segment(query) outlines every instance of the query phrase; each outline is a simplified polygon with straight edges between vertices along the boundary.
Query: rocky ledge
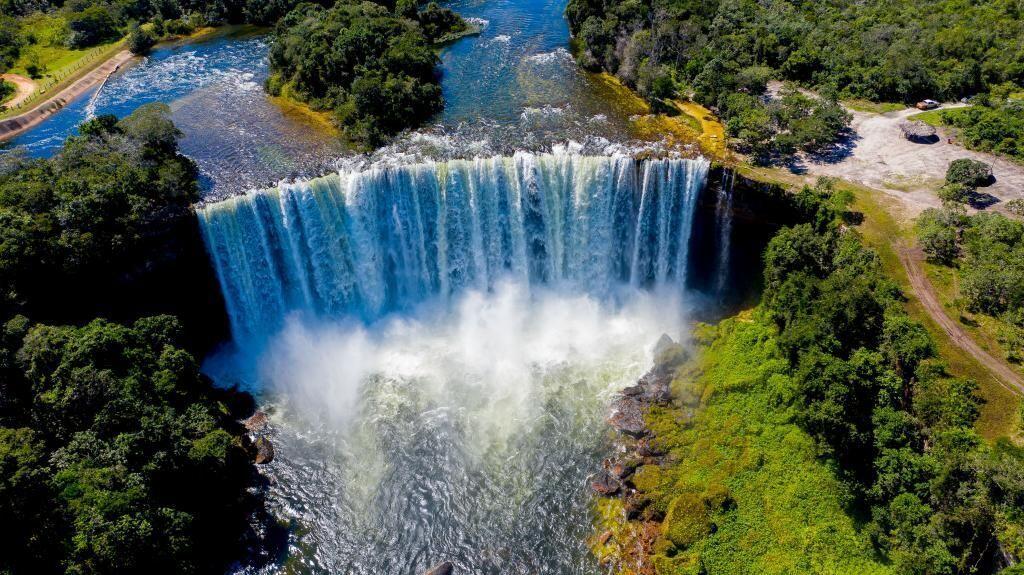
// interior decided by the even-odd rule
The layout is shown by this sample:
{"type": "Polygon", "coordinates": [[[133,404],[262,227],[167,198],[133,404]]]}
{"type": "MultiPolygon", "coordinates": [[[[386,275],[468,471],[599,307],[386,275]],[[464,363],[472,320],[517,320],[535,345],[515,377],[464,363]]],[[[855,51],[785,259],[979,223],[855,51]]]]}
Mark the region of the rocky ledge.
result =
{"type": "MultiPolygon", "coordinates": [[[[637,529],[633,536],[634,550],[638,556],[646,556],[645,546],[652,546],[658,534],[658,523],[662,519],[653,509],[649,509],[647,499],[638,491],[633,483],[635,473],[641,466],[662,465],[665,454],[659,447],[657,439],[647,424],[646,415],[653,407],[670,405],[673,401],[671,385],[678,367],[686,360],[687,354],[682,345],[663,334],[654,348],[655,365],[634,385],[623,389],[612,404],[608,422],[617,433],[614,449],[615,455],[604,460],[601,470],[591,477],[591,487],[598,496],[620,499],[627,520],[638,520],[637,529]]],[[[596,538],[597,544],[603,546],[614,536],[609,530],[596,538]]]]}

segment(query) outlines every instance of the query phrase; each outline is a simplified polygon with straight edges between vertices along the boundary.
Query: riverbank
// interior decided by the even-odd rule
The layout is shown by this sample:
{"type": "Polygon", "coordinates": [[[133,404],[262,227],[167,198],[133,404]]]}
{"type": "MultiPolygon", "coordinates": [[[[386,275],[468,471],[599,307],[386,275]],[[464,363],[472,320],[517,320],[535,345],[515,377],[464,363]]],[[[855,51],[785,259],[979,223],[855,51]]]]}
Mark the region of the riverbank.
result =
{"type": "Polygon", "coordinates": [[[16,116],[0,121],[0,142],[10,140],[41,123],[51,116],[59,111],[69,103],[103,82],[129,62],[135,57],[127,50],[121,50],[92,69],[85,72],[55,94],[30,110],[16,116]]]}

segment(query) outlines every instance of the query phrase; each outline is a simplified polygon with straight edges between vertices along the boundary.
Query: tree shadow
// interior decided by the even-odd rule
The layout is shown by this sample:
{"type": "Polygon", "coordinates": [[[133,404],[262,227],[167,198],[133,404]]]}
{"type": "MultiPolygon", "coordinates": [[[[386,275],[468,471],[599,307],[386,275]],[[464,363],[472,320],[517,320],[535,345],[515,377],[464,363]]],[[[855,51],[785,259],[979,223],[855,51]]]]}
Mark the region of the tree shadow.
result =
{"type": "Polygon", "coordinates": [[[852,155],[862,137],[852,129],[846,129],[841,133],[839,138],[833,143],[818,150],[805,154],[812,162],[822,164],[836,164],[841,162],[852,155]]]}
{"type": "Polygon", "coordinates": [[[1001,200],[995,196],[988,193],[975,191],[970,196],[968,201],[971,207],[975,209],[982,210],[986,209],[1000,202],[1001,200]]]}

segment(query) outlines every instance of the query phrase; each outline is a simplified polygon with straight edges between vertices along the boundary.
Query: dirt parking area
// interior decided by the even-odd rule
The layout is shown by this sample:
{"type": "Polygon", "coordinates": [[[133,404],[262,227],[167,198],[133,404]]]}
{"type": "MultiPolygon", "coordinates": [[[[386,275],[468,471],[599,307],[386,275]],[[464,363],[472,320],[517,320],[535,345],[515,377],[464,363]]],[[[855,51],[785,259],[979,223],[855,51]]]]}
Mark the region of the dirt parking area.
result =
{"type": "Polygon", "coordinates": [[[924,209],[941,205],[935,191],[943,184],[946,170],[950,162],[959,158],[971,158],[992,164],[995,181],[991,186],[979,189],[979,193],[990,194],[991,209],[1003,210],[1006,201],[1017,198],[1024,198],[1024,166],[993,155],[970,151],[956,144],[948,143],[948,135],[939,130],[939,137],[932,143],[918,143],[906,139],[899,128],[900,122],[919,112],[913,108],[885,114],[853,112],[852,129],[854,133],[833,156],[825,158],[803,158],[791,169],[812,175],[831,176],[844,179],[886,192],[900,199],[906,210],[905,216],[914,217],[924,209]]]}

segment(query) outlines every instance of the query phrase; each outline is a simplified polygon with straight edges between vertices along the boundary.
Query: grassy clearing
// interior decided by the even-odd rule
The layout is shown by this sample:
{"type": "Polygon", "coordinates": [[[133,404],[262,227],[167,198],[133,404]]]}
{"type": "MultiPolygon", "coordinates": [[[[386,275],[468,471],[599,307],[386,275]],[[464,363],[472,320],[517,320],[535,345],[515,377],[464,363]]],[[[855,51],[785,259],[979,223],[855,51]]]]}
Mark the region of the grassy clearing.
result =
{"type": "Polygon", "coordinates": [[[956,115],[963,114],[967,107],[962,108],[940,109],[927,111],[912,115],[908,118],[909,120],[920,121],[935,127],[941,127],[947,124],[945,117],[951,117],[956,115]]]}
{"type": "MultiPolygon", "coordinates": [[[[1000,342],[999,334],[1008,327],[1003,320],[981,313],[973,313],[967,309],[966,303],[962,298],[959,286],[960,282],[958,269],[926,262],[923,267],[931,283],[943,302],[950,317],[956,319],[959,323],[981,347],[994,356],[1000,358],[1006,358],[1006,350],[1000,342]]],[[[1024,367],[1009,363],[1018,372],[1024,374],[1024,367]]]]}
{"type": "Polygon", "coordinates": [[[689,422],[681,409],[655,409],[647,420],[673,465],[663,468],[644,466],[637,474],[637,485],[651,500],[651,506],[667,514],[654,547],[654,561],[658,575],[768,573],[882,574],[891,572],[858,524],[846,511],[846,489],[819,454],[814,440],[793,422],[793,413],[782,398],[793,392],[787,364],[775,344],[775,330],[754,311],[723,321],[718,327],[701,327],[701,339],[711,343],[688,368],[682,369],[673,384],[677,397],[701,397],[705,405],[689,422]]]}
{"type": "Polygon", "coordinates": [[[869,113],[881,114],[898,111],[905,109],[908,106],[898,103],[884,103],[874,102],[867,100],[857,99],[841,101],[841,104],[850,109],[855,111],[869,113]]]}
{"type": "MultiPolygon", "coordinates": [[[[944,330],[934,322],[925,310],[915,298],[909,296],[906,306],[908,315],[925,325],[938,347],[941,357],[948,363],[950,371],[956,376],[974,379],[980,386],[979,395],[986,401],[977,425],[978,433],[990,440],[1014,434],[1017,423],[1017,409],[1021,399],[968,354],[952,342],[944,330]]],[[[897,221],[891,214],[891,210],[880,202],[888,200],[878,192],[843,182],[843,186],[853,191],[856,199],[854,209],[864,214],[864,222],[858,227],[867,243],[879,253],[887,275],[897,281],[905,294],[912,294],[906,271],[899,260],[896,250],[898,245],[911,246],[915,240],[912,228],[897,221]]],[[[944,302],[950,301],[937,284],[933,285],[944,302]]]]}
{"type": "Polygon", "coordinates": [[[22,48],[19,58],[8,71],[28,77],[34,77],[30,72],[35,67],[37,91],[16,108],[0,113],[0,118],[18,115],[73,82],[87,72],[109,59],[123,48],[124,40],[82,49],[69,49],[65,44],[67,32],[65,20],[58,14],[37,13],[25,18],[21,25],[22,36],[28,39],[28,44],[22,48]]]}

